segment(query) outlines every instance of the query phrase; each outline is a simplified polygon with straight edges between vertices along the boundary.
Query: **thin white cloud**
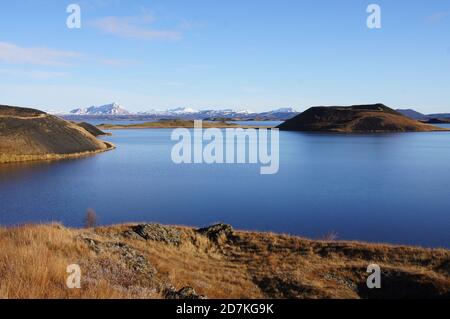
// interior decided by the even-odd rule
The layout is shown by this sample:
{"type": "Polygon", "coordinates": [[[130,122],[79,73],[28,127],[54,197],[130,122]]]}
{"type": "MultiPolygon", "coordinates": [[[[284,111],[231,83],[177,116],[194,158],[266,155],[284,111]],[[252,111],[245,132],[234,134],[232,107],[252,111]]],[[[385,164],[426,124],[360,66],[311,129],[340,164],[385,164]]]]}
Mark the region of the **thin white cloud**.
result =
{"type": "Polygon", "coordinates": [[[81,54],[76,52],[70,51],[53,50],[48,48],[24,47],[12,43],[0,42],[0,62],[18,64],[27,64],[45,66],[66,66],[70,65],[72,60],[81,57],[81,54]]]}
{"type": "Polygon", "coordinates": [[[450,16],[450,11],[443,11],[441,12],[437,12],[427,17],[427,21],[430,23],[434,23],[433,24],[441,22],[441,21],[450,16]]]}
{"type": "Polygon", "coordinates": [[[112,16],[96,19],[89,24],[105,33],[125,38],[144,40],[180,40],[183,34],[177,30],[160,30],[152,28],[148,26],[154,22],[154,18],[150,15],[142,15],[144,16],[126,17],[120,17],[112,16]]]}
{"type": "MultiPolygon", "coordinates": [[[[50,67],[65,67],[73,65],[76,62],[85,62],[98,64],[98,63],[109,66],[128,66],[136,63],[136,61],[129,59],[122,59],[95,57],[89,56],[78,52],[58,50],[40,47],[24,47],[13,43],[1,42],[0,40],[0,62],[5,63],[10,65],[14,64],[23,65],[30,65],[50,67]]],[[[50,71],[39,71],[39,73],[33,73],[35,79],[39,77],[44,78],[60,76],[61,72],[54,72],[50,71]]],[[[18,74],[19,71],[8,70],[8,72],[18,74]]],[[[3,74],[5,74],[6,69],[3,69],[3,74]]],[[[20,74],[25,76],[25,73],[20,74]]]]}
{"type": "Polygon", "coordinates": [[[15,77],[27,78],[39,80],[44,80],[63,77],[67,75],[67,73],[63,72],[57,72],[41,70],[27,70],[5,69],[0,69],[0,76],[15,77]]]}

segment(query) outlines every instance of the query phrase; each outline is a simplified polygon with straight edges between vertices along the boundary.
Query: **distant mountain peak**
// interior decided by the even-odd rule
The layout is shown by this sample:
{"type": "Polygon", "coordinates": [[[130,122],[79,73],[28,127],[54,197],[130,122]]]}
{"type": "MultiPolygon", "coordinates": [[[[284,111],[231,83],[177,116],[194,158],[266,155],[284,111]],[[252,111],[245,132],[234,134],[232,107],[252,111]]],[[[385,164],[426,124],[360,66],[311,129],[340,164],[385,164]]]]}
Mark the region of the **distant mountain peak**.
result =
{"type": "Polygon", "coordinates": [[[299,112],[294,109],[295,108],[289,107],[283,107],[285,108],[280,108],[270,111],[270,113],[297,113],[299,112]]]}
{"type": "Polygon", "coordinates": [[[238,110],[234,112],[237,114],[254,114],[256,113],[252,111],[247,109],[241,109],[243,110],[238,110]]]}
{"type": "Polygon", "coordinates": [[[180,108],[171,109],[173,110],[168,110],[168,112],[183,114],[194,113],[199,113],[199,111],[191,108],[185,107],[178,107],[180,108]]]}
{"type": "Polygon", "coordinates": [[[397,109],[398,112],[410,118],[417,120],[424,120],[428,118],[428,116],[416,111],[415,110],[410,108],[411,109],[397,109]]]}
{"type": "Polygon", "coordinates": [[[131,113],[124,108],[118,103],[114,102],[112,103],[100,106],[93,106],[86,108],[81,108],[75,109],[70,112],[70,114],[77,115],[130,115],[131,113]]]}

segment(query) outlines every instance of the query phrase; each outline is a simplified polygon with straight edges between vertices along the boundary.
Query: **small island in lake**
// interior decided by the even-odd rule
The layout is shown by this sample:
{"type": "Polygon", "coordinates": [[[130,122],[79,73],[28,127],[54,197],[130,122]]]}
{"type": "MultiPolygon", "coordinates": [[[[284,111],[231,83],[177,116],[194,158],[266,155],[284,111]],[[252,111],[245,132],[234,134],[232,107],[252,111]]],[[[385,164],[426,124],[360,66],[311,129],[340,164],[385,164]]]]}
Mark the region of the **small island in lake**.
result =
{"type": "Polygon", "coordinates": [[[96,131],[92,134],[81,125],[76,124],[38,110],[32,109],[0,105],[0,163],[5,163],[44,160],[53,160],[79,157],[106,151],[114,148],[113,144],[97,139],[94,135],[102,135],[100,130],[96,131]]]}
{"type": "Polygon", "coordinates": [[[330,132],[353,133],[372,133],[395,132],[419,132],[442,131],[447,131],[447,129],[442,128],[420,122],[407,117],[396,111],[382,104],[373,104],[369,105],[340,106],[328,107],[313,107],[278,126],[279,130],[290,131],[330,132]]]}
{"type": "Polygon", "coordinates": [[[431,124],[450,124],[450,119],[446,118],[430,118],[426,120],[421,120],[422,123],[431,124]]]}

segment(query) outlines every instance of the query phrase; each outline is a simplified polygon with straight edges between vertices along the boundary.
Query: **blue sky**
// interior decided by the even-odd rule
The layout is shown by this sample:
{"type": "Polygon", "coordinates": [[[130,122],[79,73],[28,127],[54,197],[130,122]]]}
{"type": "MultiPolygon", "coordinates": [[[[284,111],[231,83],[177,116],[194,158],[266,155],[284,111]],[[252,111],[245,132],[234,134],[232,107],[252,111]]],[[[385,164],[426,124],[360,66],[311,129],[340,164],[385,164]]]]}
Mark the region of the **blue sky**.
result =
{"type": "Polygon", "coordinates": [[[282,107],[293,107],[300,110],[317,105],[340,105],[381,102],[397,108],[414,108],[423,112],[450,112],[450,0],[379,1],[295,0],[93,0],[75,1],[39,0],[2,1],[0,13],[0,104],[31,106],[49,110],[65,111],[78,107],[118,102],[132,111],[173,108],[182,106],[203,109],[233,108],[259,111],[282,107]],[[66,28],[66,8],[71,2],[81,5],[82,27],[78,30],[66,28]],[[366,28],[367,6],[373,2],[381,6],[382,29],[377,30],[366,28]]]}

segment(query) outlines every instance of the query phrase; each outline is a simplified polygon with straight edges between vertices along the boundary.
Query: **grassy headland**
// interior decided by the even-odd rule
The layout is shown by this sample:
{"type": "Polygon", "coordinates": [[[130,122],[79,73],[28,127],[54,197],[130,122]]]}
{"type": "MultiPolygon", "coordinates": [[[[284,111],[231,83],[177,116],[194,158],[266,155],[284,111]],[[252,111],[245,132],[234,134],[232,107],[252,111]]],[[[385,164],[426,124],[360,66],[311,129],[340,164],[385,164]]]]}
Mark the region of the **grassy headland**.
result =
{"type": "Polygon", "coordinates": [[[411,298],[419,297],[432,298],[450,298],[450,251],[445,249],[432,249],[353,242],[317,241],[285,235],[266,233],[235,231],[226,224],[199,230],[186,227],[154,225],[122,225],[89,229],[71,229],[55,224],[0,229],[0,298],[195,298],[202,295],[211,298],[411,298]],[[82,271],[82,289],[67,289],[66,284],[66,267],[71,264],[78,264],[82,271]],[[382,272],[382,289],[369,290],[366,285],[368,265],[374,263],[380,265],[382,272]]]}
{"type": "Polygon", "coordinates": [[[107,151],[114,148],[113,144],[98,139],[85,128],[76,124],[34,109],[30,109],[0,105],[0,163],[7,163],[28,161],[49,160],[55,160],[85,156],[107,151]]]}

